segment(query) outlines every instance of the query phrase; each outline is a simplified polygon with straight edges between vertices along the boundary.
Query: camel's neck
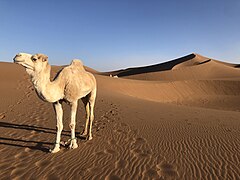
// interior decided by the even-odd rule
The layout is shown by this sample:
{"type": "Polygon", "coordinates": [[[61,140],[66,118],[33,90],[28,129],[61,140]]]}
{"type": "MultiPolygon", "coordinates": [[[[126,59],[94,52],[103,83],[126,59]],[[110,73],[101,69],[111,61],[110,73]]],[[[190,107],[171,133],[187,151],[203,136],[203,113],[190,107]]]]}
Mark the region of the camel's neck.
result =
{"type": "Polygon", "coordinates": [[[41,89],[41,90],[46,88],[47,84],[48,84],[52,83],[50,81],[50,76],[51,66],[49,65],[44,69],[43,69],[40,71],[35,71],[31,74],[31,78],[35,88],[37,89],[35,90],[41,89]]]}
{"type": "Polygon", "coordinates": [[[63,93],[58,89],[62,89],[60,87],[59,81],[56,80],[51,82],[50,80],[50,76],[51,66],[48,64],[45,68],[40,71],[36,71],[31,74],[31,79],[38,95],[41,99],[50,102],[55,102],[63,98],[63,93]]]}

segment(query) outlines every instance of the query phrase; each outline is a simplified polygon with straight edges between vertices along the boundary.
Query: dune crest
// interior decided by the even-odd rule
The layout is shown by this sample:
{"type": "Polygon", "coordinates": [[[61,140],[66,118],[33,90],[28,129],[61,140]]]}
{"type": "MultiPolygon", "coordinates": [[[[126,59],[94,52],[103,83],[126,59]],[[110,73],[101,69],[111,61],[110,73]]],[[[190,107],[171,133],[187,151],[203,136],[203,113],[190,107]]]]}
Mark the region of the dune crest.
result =
{"type": "Polygon", "coordinates": [[[173,70],[187,67],[196,66],[202,64],[207,63],[211,61],[212,60],[208,58],[195,53],[193,53],[193,58],[192,58],[188,60],[175,65],[172,69],[173,69],[173,70]]]}

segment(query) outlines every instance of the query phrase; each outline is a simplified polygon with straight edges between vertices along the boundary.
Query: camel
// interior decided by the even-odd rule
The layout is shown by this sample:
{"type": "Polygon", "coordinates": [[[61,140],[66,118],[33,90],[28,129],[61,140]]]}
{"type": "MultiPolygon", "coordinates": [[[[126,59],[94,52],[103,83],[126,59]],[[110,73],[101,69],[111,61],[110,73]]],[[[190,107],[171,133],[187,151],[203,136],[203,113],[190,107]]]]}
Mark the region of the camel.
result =
{"type": "Polygon", "coordinates": [[[95,77],[84,69],[82,61],[77,59],[72,60],[71,64],[59,71],[53,81],[50,80],[50,75],[51,67],[48,62],[48,57],[43,54],[37,54],[33,55],[25,53],[19,53],[13,59],[15,63],[22,65],[30,76],[36,92],[39,98],[43,100],[48,102],[53,103],[54,108],[56,116],[57,124],[57,132],[55,144],[52,150],[51,148],[49,152],[54,153],[60,151],[60,145],[61,133],[63,129],[63,114],[62,103],[65,102],[70,105],[71,109],[71,120],[69,125],[71,130],[71,136],[69,148],[74,149],[78,147],[77,142],[75,135],[76,113],[77,112],[78,100],[81,99],[84,104],[86,112],[86,121],[85,128],[81,135],[88,140],[92,140],[92,124],[94,117],[94,108],[97,90],[95,77]]]}

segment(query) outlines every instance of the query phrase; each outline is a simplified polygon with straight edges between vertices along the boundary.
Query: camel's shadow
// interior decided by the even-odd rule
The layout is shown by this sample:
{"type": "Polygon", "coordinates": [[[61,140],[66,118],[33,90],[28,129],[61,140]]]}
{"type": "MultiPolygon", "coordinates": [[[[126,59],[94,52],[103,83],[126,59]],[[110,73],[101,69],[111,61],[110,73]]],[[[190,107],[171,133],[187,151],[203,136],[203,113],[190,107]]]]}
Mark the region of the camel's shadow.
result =
{"type": "MultiPolygon", "coordinates": [[[[50,146],[54,144],[53,142],[41,141],[25,140],[13,137],[9,138],[10,137],[0,137],[0,146],[1,144],[3,145],[19,147],[32,149],[33,150],[39,150],[45,152],[49,152],[49,147],[46,146],[50,146]],[[19,143],[24,143],[24,145],[23,145],[19,143]],[[36,145],[32,145],[33,144],[37,144],[36,145]],[[32,144],[30,145],[28,144],[32,144]]],[[[17,129],[21,129],[25,130],[34,131],[41,133],[56,134],[56,130],[54,129],[43,127],[36,126],[30,125],[21,124],[17,124],[5,122],[0,122],[0,127],[6,128],[17,129]]],[[[63,130],[62,132],[62,136],[70,137],[70,131],[63,130]]],[[[76,133],[76,136],[81,139],[80,133],[76,133]]]]}
{"type": "Polygon", "coordinates": [[[0,142],[0,145],[15,146],[15,147],[28,148],[32,150],[39,150],[43,152],[47,152],[45,153],[49,152],[49,148],[43,145],[46,144],[50,145],[53,143],[46,142],[30,141],[25,140],[23,141],[20,139],[12,138],[8,138],[0,137],[0,141],[3,140],[4,140],[8,141],[8,142],[0,142]],[[37,143],[36,146],[24,145],[12,143],[8,143],[10,142],[9,141],[12,142],[12,141],[17,142],[33,143],[37,143]]]}

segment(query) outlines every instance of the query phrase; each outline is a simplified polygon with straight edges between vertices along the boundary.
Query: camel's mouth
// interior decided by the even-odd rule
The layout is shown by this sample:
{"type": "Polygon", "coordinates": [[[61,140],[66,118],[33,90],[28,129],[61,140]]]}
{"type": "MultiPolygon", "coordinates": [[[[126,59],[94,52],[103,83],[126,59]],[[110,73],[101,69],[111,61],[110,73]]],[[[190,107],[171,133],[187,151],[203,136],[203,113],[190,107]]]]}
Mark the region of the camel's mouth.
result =
{"type": "Polygon", "coordinates": [[[26,63],[23,61],[18,60],[14,59],[14,63],[19,64],[23,66],[28,69],[34,70],[34,68],[30,65],[26,63]]]}

